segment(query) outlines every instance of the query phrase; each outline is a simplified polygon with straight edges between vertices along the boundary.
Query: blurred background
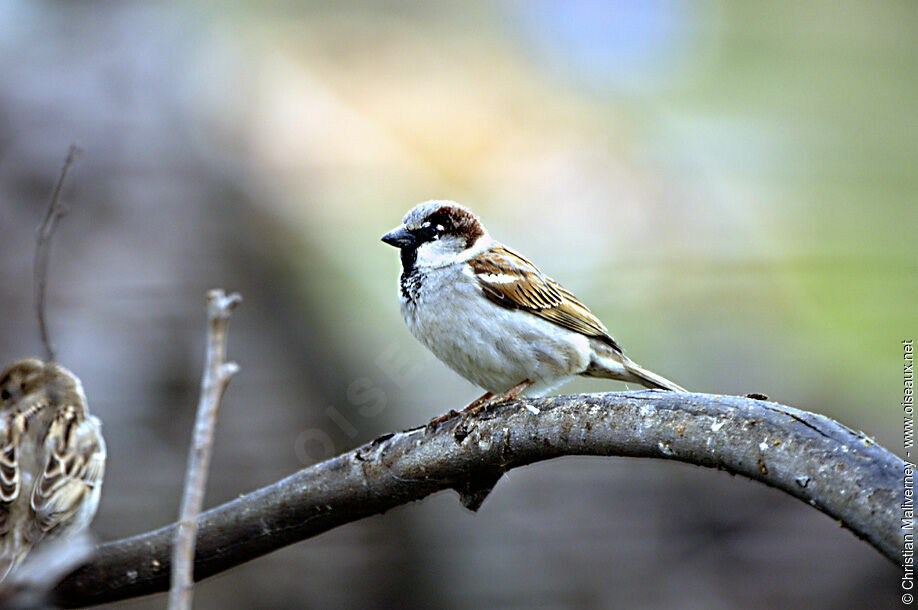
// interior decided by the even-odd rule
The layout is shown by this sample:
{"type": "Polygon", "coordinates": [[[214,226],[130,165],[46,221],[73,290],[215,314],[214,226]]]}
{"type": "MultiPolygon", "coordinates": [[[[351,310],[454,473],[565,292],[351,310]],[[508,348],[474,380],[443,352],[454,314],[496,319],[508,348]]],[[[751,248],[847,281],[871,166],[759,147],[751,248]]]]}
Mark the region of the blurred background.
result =
{"type": "MultiPolygon", "coordinates": [[[[223,401],[206,503],[210,507],[390,431],[417,425],[479,394],[413,340],[397,313],[398,256],[378,239],[417,201],[445,197],[471,206],[497,238],[520,249],[589,304],[635,360],[693,390],[735,394],[754,392],[838,419],[901,454],[901,342],[915,326],[918,129],[918,5],[905,2],[510,2],[207,2],[203,3],[1,0],[0,10],[0,301],[0,362],[41,352],[30,296],[34,231],[72,141],[84,149],[68,180],[63,199],[73,207],[54,239],[48,314],[59,360],[82,377],[94,413],[103,419],[110,457],[95,532],[105,541],[159,527],[175,519],[203,360],[205,291],[214,286],[242,292],[245,301],[233,318],[229,352],[242,368],[223,401]]],[[[196,607],[693,608],[882,608],[899,604],[898,570],[829,518],[778,492],[723,473],[652,460],[566,458],[509,472],[477,514],[468,513],[449,491],[282,550],[197,585],[196,607]]],[[[613,382],[585,381],[565,386],[567,392],[625,389],[613,382]]],[[[160,608],[160,596],[118,604],[123,608],[160,608]]]]}

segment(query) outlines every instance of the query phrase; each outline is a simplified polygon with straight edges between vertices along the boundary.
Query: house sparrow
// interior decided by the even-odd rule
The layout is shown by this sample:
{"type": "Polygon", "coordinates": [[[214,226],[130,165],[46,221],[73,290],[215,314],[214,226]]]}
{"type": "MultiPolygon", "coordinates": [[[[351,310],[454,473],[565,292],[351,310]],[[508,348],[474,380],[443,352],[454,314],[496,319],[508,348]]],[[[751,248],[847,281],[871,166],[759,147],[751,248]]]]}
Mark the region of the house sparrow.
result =
{"type": "Polygon", "coordinates": [[[43,540],[71,538],[89,526],[99,504],[106,454],[99,420],[89,414],[86,397],[79,379],[71,372],[55,362],[30,358],[17,361],[0,374],[0,581],[24,560],[31,549],[43,540]]]}
{"type": "Polygon", "coordinates": [[[466,208],[451,201],[430,201],[417,205],[404,216],[402,224],[383,236],[384,242],[400,249],[402,272],[400,278],[401,313],[411,333],[449,367],[488,392],[465,409],[470,409],[517,397],[522,393],[539,396],[577,375],[607,378],[665,390],[684,391],[680,386],[637,365],[626,356],[603,324],[571,293],[543,273],[519,253],[492,239],[477,217],[466,208]]]}

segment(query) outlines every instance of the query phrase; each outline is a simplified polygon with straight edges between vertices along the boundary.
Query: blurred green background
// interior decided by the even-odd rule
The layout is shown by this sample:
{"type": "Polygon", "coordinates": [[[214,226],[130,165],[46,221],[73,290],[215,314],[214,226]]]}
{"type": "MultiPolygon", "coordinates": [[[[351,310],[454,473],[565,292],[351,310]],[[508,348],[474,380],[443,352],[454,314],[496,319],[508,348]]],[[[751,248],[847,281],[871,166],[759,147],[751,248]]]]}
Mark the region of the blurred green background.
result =
{"type": "Polygon", "coordinates": [[[916,263],[912,248],[918,212],[914,204],[916,145],[915,5],[702,3],[652,2],[643,4],[538,2],[377,6],[351,3],[242,12],[204,28],[203,57],[191,62],[185,81],[203,142],[240,158],[260,190],[258,205],[268,208],[311,253],[281,252],[296,273],[321,256],[328,312],[347,342],[372,342],[372,351],[397,340],[427,359],[400,328],[392,304],[397,258],[372,237],[396,223],[408,206],[427,198],[454,198],[478,212],[496,237],[521,249],[588,301],[635,357],[673,375],[694,389],[737,393],[758,389],[780,400],[833,413],[892,444],[897,438],[900,342],[915,321],[916,263]]]}
{"type": "MultiPolygon", "coordinates": [[[[417,201],[452,198],[476,210],[494,237],[517,248],[589,304],[635,360],[693,390],[734,394],[756,393],[841,420],[901,454],[901,339],[913,338],[915,326],[918,129],[918,5],[912,2],[476,2],[84,3],[0,1],[0,245],[5,316],[0,351],[5,362],[39,350],[29,298],[32,233],[69,142],[85,148],[65,193],[74,210],[61,229],[53,261],[50,318],[61,361],[80,375],[109,438],[110,462],[96,530],[106,540],[166,524],[175,516],[202,355],[202,295],[211,285],[240,290],[246,301],[233,320],[231,354],[243,367],[225,399],[207,502],[213,505],[392,429],[407,428],[470,401],[478,392],[417,345],[399,318],[396,294],[398,256],[378,239],[417,201]]],[[[477,515],[466,514],[447,493],[278,552],[197,587],[198,606],[439,607],[732,608],[889,606],[898,603],[896,570],[822,515],[759,485],[682,465],[643,461],[567,459],[511,473],[477,515]]],[[[622,389],[612,382],[571,382],[564,392],[622,389]]],[[[127,607],[159,607],[155,599],[122,604],[127,607]]]]}

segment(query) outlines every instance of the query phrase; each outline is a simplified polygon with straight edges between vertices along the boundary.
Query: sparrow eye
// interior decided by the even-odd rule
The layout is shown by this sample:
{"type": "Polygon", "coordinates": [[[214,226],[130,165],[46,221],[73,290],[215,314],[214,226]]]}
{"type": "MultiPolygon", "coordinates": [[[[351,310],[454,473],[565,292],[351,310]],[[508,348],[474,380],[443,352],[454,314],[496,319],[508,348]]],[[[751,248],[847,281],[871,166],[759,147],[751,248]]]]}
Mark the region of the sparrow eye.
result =
{"type": "Polygon", "coordinates": [[[429,241],[437,239],[442,232],[442,226],[434,226],[426,224],[416,231],[422,242],[423,241],[429,241]]]}
{"type": "Polygon", "coordinates": [[[0,393],[0,400],[8,400],[11,396],[10,392],[7,389],[3,389],[0,393]]]}

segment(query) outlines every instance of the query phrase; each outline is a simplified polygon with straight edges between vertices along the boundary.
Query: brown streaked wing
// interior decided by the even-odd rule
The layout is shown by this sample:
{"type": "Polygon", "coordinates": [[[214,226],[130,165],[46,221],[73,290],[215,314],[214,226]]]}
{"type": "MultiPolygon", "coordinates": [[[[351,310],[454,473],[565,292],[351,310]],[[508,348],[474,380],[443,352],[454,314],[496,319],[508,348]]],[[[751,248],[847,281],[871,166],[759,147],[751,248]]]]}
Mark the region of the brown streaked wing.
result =
{"type": "Polygon", "coordinates": [[[622,351],[604,325],[582,302],[562,286],[545,275],[534,265],[519,254],[502,245],[497,245],[472,259],[469,263],[486,296],[496,303],[506,308],[524,310],[572,331],[601,340],[617,350],[622,351]]]}
{"type": "Polygon", "coordinates": [[[69,408],[59,413],[52,424],[45,445],[48,456],[44,470],[32,489],[31,505],[39,535],[43,535],[71,518],[79,508],[86,494],[92,493],[92,489],[101,483],[104,470],[105,450],[97,422],[92,418],[83,419],[69,408]]]}
{"type": "Polygon", "coordinates": [[[23,417],[9,414],[4,418],[0,432],[0,535],[7,533],[10,528],[9,518],[11,504],[19,497],[21,483],[19,457],[19,445],[24,426],[23,417]]]}

